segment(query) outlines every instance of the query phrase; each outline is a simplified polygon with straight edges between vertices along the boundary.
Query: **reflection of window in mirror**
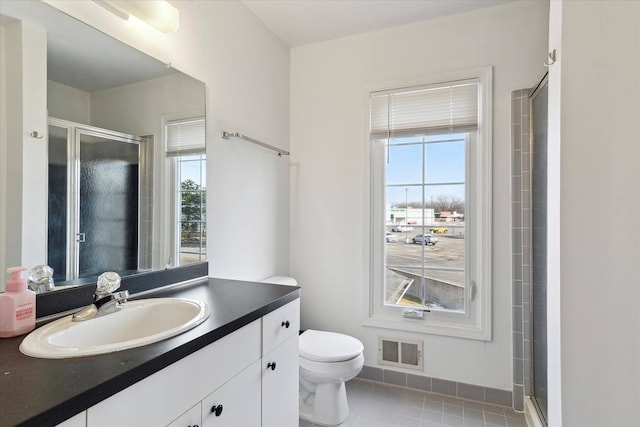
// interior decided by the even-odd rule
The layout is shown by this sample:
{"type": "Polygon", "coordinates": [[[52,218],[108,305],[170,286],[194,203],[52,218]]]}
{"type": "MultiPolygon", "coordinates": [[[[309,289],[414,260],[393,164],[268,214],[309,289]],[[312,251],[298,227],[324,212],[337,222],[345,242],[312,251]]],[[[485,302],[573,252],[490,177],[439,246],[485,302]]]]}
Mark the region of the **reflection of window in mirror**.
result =
{"type": "Polygon", "coordinates": [[[168,241],[172,265],[182,265],[197,262],[206,261],[206,166],[205,143],[205,118],[193,118],[189,119],[172,121],[166,124],[166,151],[168,162],[168,166],[172,179],[168,197],[173,201],[171,224],[171,237],[168,241]]]}

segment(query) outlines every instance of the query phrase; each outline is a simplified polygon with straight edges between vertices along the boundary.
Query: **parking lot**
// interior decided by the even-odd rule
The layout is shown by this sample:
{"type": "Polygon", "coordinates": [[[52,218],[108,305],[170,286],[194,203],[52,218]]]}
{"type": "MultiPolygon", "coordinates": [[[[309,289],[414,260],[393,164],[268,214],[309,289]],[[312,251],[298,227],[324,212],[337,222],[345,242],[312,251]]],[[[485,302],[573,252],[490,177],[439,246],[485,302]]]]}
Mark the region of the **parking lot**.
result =
{"type": "MultiPolygon", "coordinates": [[[[404,232],[391,232],[393,236],[397,237],[398,242],[386,242],[386,266],[401,269],[405,267],[421,267],[424,258],[425,268],[434,268],[425,271],[425,276],[461,285],[464,285],[464,273],[457,271],[449,271],[445,269],[464,269],[464,227],[448,227],[447,233],[430,233],[432,237],[438,237],[438,242],[434,245],[424,245],[412,243],[411,239],[415,236],[422,233],[421,227],[414,227],[414,231],[404,232]]],[[[430,232],[430,227],[425,227],[425,233],[430,232]]],[[[414,274],[419,272],[411,268],[414,274]]]]}

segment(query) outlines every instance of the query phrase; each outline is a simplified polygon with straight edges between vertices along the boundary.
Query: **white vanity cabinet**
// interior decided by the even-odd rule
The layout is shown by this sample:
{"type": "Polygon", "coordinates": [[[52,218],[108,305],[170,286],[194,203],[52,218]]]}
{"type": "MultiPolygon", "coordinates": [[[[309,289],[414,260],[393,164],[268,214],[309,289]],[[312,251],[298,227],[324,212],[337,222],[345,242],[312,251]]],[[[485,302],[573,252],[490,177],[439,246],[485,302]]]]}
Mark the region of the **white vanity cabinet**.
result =
{"type": "Polygon", "coordinates": [[[202,349],[191,354],[101,402],[87,409],[87,427],[105,427],[134,425],[139,426],[166,426],[190,409],[213,391],[219,388],[261,357],[261,320],[258,319],[202,349]]]}
{"type": "Polygon", "coordinates": [[[299,299],[296,299],[200,350],[147,377],[74,417],[74,422],[86,419],[86,427],[115,426],[163,426],[180,427],[239,426],[244,427],[257,426],[298,427],[298,357],[299,299]]]}
{"type": "Polygon", "coordinates": [[[200,427],[202,423],[202,413],[201,415],[202,407],[201,402],[198,403],[177,419],[171,423],[166,427],[200,427]]]}
{"type": "Polygon", "coordinates": [[[299,422],[298,389],[299,368],[298,357],[298,338],[300,326],[300,305],[298,299],[264,316],[262,326],[262,427],[271,427],[297,426],[299,422]]]}
{"type": "Polygon", "coordinates": [[[268,354],[263,357],[262,394],[262,427],[270,427],[297,426],[299,422],[298,387],[299,370],[298,363],[298,337],[296,332],[296,336],[290,338],[268,354]],[[270,370],[269,365],[275,363],[275,370],[270,370]]]}
{"type": "Polygon", "coordinates": [[[202,427],[237,427],[260,426],[261,422],[261,361],[257,360],[233,379],[206,397],[202,402],[202,427]]]}

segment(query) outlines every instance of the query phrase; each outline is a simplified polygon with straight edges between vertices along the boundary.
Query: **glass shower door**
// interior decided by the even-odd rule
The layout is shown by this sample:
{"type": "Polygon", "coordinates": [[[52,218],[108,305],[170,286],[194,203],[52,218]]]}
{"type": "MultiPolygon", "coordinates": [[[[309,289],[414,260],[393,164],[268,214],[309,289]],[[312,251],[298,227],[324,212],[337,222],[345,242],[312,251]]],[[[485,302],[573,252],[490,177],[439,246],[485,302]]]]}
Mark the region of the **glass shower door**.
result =
{"type": "MultiPolygon", "coordinates": [[[[142,161],[141,148],[149,140],[117,132],[50,117],[48,132],[48,213],[47,262],[54,270],[54,282],[63,281],[98,275],[105,271],[114,271],[125,273],[138,270],[140,262],[140,178],[148,167],[150,156],[146,154],[146,163],[142,161]]],[[[146,209],[143,218],[148,223],[151,213],[146,209]]],[[[150,247],[151,242],[147,236],[145,243],[150,247]]]]}
{"type": "Polygon", "coordinates": [[[78,190],[76,200],[78,205],[76,239],[78,277],[97,275],[105,271],[127,272],[138,269],[139,158],[139,144],[116,136],[81,130],[77,130],[78,152],[78,190]]]}
{"type": "Polygon", "coordinates": [[[547,378],[547,234],[547,127],[548,93],[546,76],[531,97],[532,134],[531,145],[531,165],[532,259],[532,329],[533,393],[534,401],[540,417],[547,423],[547,401],[548,397],[547,378]]]}
{"type": "Polygon", "coordinates": [[[57,282],[67,280],[67,255],[68,215],[67,217],[69,172],[68,161],[68,150],[69,128],[50,125],[48,137],[48,225],[47,248],[48,265],[54,269],[53,281],[57,282]]]}

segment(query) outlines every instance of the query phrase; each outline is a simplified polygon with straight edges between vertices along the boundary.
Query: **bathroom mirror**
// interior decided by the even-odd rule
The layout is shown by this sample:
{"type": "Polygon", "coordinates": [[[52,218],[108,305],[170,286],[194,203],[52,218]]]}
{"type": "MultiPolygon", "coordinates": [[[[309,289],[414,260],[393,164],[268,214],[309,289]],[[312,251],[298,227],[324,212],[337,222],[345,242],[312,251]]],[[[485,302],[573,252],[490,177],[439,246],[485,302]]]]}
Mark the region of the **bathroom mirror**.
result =
{"type": "MultiPolygon", "coordinates": [[[[96,276],[107,269],[126,275],[206,261],[206,180],[204,131],[205,127],[205,84],[41,2],[20,2],[6,1],[1,9],[0,24],[6,27],[20,21],[46,31],[47,91],[40,99],[29,99],[24,102],[46,102],[49,119],[48,135],[40,135],[47,149],[48,175],[37,185],[47,189],[48,212],[10,211],[21,207],[6,206],[7,230],[12,227],[10,218],[30,216],[30,222],[47,221],[48,235],[41,239],[47,263],[55,268],[55,289],[95,282],[96,276]],[[190,150],[182,150],[187,143],[190,150]]],[[[11,241],[8,237],[0,253],[6,266],[29,263],[10,254],[11,241]]],[[[1,180],[9,180],[4,168],[1,180]]],[[[15,102],[7,95],[6,106],[15,102]]]]}

